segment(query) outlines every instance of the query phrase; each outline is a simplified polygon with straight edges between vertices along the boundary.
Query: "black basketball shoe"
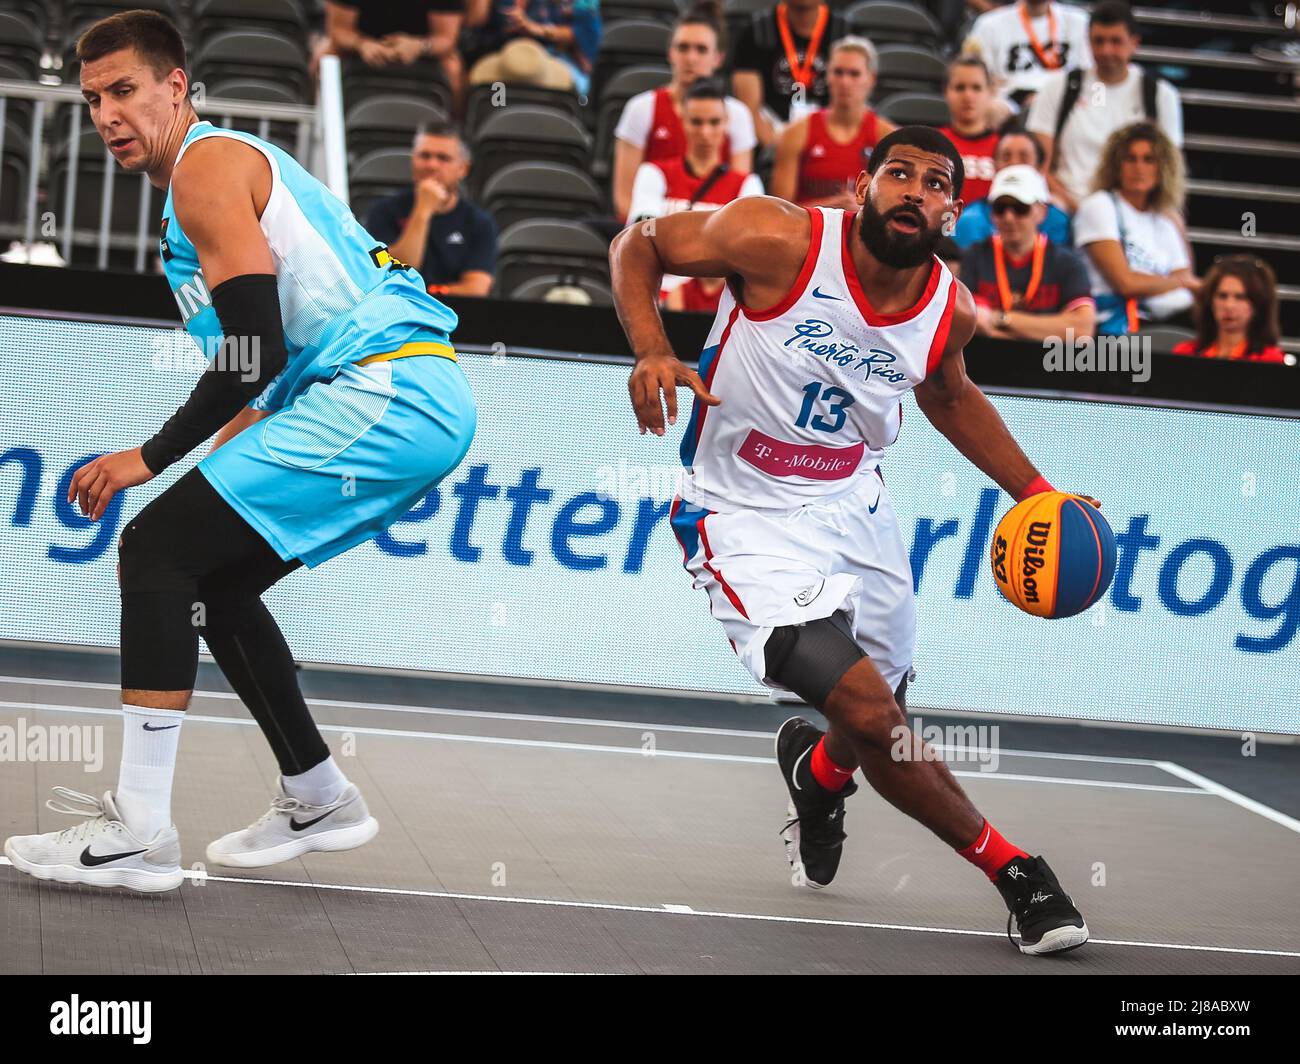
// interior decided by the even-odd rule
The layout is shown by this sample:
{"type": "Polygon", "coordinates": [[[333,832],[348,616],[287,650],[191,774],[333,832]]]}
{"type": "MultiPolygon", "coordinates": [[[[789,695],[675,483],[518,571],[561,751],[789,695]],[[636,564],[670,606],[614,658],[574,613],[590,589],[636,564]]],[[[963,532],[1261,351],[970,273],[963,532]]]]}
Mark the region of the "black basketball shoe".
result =
{"type": "Polygon", "coordinates": [[[1083,917],[1063,889],[1043,857],[1013,858],[998,872],[995,883],[1009,910],[1007,929],[1008,938],[1024,953],[1036,955],[1059,953],[1077,948],[1088,940],[1089,932],[1083,917]],[[1010,928],[1014,918],[1021,937],[1018,943],[1011,935],[1010,928]]]}
{"type": "Polygon", "coordinates": [[[856,792],[858,786],[850,779],[839,792],[827,791],[813,776],[810,765],[811,752],[824,733],[805,719],[794,717],[784,722],[775,738],[776,757],[789,792],[788,821],[781,833],[791,867],[797,870],[802,867],[802,880],[815,890],[825,887],[833,880],[840,862],[845,835],[843,824],[845,815],[844,798],[856,792]]]}

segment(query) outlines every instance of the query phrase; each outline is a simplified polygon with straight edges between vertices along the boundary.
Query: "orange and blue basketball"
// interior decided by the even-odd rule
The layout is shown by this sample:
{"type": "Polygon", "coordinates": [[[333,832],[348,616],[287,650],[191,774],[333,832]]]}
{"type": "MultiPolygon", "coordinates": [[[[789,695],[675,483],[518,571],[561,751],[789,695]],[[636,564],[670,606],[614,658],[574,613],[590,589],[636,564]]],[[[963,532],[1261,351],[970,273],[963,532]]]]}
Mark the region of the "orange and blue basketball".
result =
{"type": "Polygon", "coordinates": [[[1063,618],[1081,613],[1101,598],[1109,588],[1116,566],[1116,547],[1112,528],[1096,507],[1078,497],[1064,492],[1053,491],[1036,494],[1016,504],[1000,521],[994,533],[990,558],[996,585],[1007,600],[1025,612],[1045,618],[1063,618]]]}

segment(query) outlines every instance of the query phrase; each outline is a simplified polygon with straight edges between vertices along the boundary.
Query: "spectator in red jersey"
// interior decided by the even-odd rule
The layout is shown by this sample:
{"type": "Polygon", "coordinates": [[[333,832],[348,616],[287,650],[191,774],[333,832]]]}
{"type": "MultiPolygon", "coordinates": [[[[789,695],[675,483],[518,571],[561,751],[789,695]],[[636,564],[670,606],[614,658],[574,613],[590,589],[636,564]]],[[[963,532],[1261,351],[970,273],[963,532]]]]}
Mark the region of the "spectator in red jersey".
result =
{"type": "MultiPolygon", "coordinates": [[[[683,108],[683,117],[687,140],[687,151],[683,157],[643,163],[637,171],[628,221],[636,222],[685,210],[715,210],[738,198],[764,194],[762,182],[756,175],[734,170],[721,152],[726,131],[726,94],[721,84],[715,81],[698,81],[687,92],[683,108]]],[[[688,280],[684,277],[665,275],[660,298],[688,280]]]]}
{"type": "Polygon", "coordinates": [[[668,291],[662,298],[662,305],[669,310],[715,313],[718,307],[722,290],[725,285],[725,278],[701,278],[691,277],[683,284],[668,291]]]}
{"type": "Polygon", "coordinates": [[[1193,312],[1197,327],[1197,339],[1181,342],[1172,349],[1174,354],[1233,360],[1284,363],[1287,357],[1278,345],[1280,335],[1276,278],[1273,269],[1264,261],[1246,256],[1230,256],[1213,264],[1199,290],[1193,312]]]}
{"type": "Polygon", "coordinates": [[[1031,165],[1013,165],[1000,170],[994,178],[988,199],[997,230],[990,238],[965,250],[960,277],[975,299],[977,332],[997,338],[1039,341],[1073,331],[1076,336],[1093,335],[1097,311],[1090,292],[1087,268],[1079,253],[1054,243],[1037,229],[1045,217],[1048,189],[1043,175],[1031,165]]]}
{"type": "Polygon", "coordinates": [[[853,210],[858,207],[853,191],[859,173],[864,169],[877,142],[897,127],[875,113],[867,104],[876,82],[877,53],[868,39],[851,35],[833,43],[826,68],[830,105],[790,124],[779,139],[771,180],[772,194],[807,207],[817,205],[853,210]]]}
{"type": "Polygon", "coordinates": [[[940,129],[953,143],[961,154],[965,171],[962,199],[968,205],[986,197],[995,171],[993,156],[999,140],[997,131],[989,127],[987,119],[992,95],[991,77],[986,64],[977,55],[960,56],[949,64],[944,97],[949,108],[950,122],[940,129]]]}
{"type": "MultiPolygon", "coordinates": [[[[686,92],[697,80],[714,77],[724,59],[724,29],[718,0],[697,3],[676,21],[667,56],[673,76],[667,86],[635,95],[625,105],[616,128],[612,191],[615,213],[620,220],[626,219],[631,203],[633,182],[640,164],[685,155],[686,139],[682,121],[682,107],[686,92]]],[[[726,98],[727,124],[722,151],[735,171],[750,172],[756,140],[752,116],[745,105],[733,97],[726,98]]]]}

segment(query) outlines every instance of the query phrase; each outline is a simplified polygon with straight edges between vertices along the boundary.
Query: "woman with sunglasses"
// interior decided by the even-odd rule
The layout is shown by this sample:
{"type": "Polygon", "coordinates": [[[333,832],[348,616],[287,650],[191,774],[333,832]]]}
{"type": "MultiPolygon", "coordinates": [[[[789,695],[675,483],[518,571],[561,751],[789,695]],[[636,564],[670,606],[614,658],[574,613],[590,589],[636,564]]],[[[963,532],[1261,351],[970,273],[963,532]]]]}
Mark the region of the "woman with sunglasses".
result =
{"type": "Polygon", "coordinates": [[[1217,261],[1208,273],[1197,296],[1194,313],[1197,330],[1197,339],[1182,342],[1173,348],[1173,353],[1207,358],[1284,363],[1286,359],[1278,344],[1280,334],[1277,289],[1274,271],[1265,261],[1246,256],[1230,256],[1217,261]]]}
{"type": "MultiPolygon", "coordinates": [[[[722,65],[725,49],[720,0],[700,0],[676,20],[669,46],[668,57],[672,78],[666,86],[637,94],[627,101],[616,127],[612,191],[615,212],[620,222],[628,218],[636,174],[642,163],[680,158],[686,154],[686,138],[681,114],[687,90],[699,80],[712,78],[722,65]]],[[[752,168],[753,150],[757,142],[752,114],[744,104],[733,97],[726,98],[727,136],[723,146],[723,154],[735,172],[748,173],[752,168]]]]}
{"type": "Polygon", "coordinates": [[[1188,310],[1201,283],[1195,274],[1180,218],[1185,186],[1182,154],[1160,127],[1146,121],[1116,129],[1106,141],[1093,181],[1093,192],[1081,202],[1074,220],[1075,244],[1086,253],[1097,309],[1099,334],[1120,335],[1137,332],[1143,320],[1166,321],[1188,310]]]}

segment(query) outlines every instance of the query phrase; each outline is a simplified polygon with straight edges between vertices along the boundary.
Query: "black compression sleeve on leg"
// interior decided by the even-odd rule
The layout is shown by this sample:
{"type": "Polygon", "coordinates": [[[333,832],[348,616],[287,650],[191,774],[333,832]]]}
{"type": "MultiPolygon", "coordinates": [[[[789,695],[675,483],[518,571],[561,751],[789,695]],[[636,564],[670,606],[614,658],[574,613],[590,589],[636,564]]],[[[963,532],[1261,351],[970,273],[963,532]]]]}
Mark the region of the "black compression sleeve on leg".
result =
{"type": "Polygon", "coordinates": [[[199,379],[188,400],[141,449],[141,458],[155,475],[186,454],[224,426],[286,366],[287,356],[275,274],[245,274],[226,280],[212,290],[212,301],[223,330],[223,344],[199,379]]]}
{"type": "Polygon", "coordinates": [[[274,752],[282,775],[298,775],[326,759],[330,753],[309,711],[300,688],[293,656],[276,621],[258,596],[251,593],[240,596],[219,594],[206,596],[208,623],[201,633],[224,675],[254,717],[274,752]]]}
{"type": "Polygon", "coordinates": [[[765,646],[765,665],[768,678],[792,691],[819,710],[823,708],[831,692],[846,672],[866,655],[850,634],[851,629],[838,614],[801,625],[786,626],[774,629],[765,646]]]}

